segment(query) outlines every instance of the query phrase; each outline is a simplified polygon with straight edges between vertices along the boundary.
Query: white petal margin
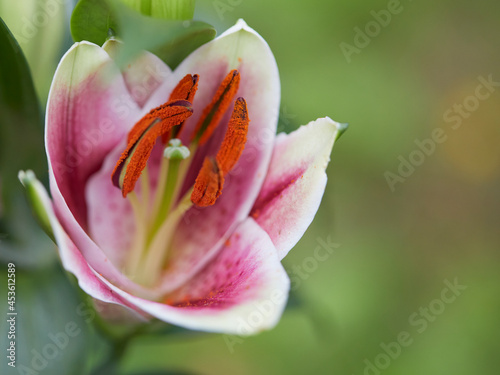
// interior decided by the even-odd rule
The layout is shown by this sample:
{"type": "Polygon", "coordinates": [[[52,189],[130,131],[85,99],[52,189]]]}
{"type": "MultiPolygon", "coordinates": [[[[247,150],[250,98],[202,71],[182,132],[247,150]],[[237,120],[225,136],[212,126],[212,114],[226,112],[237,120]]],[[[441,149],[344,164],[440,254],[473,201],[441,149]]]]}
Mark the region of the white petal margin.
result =
{"type": "Polygon", "coordinates": [[[273,328],[278,322],[286,305],[290,284],[289,279],[277,256],[277,252],[268,235],[249,217],[240,224],[216,257],[199,272],[185,285],[167,297],[169,304],[152,301],[133,296],[102,279],[117,295],[151,315],[163,321],[190,329],[204,331],[232,334],[243,336],[254,334],[264,330],[273,328]]]}
{"type": "Polygon", "coordinates": [[[103,317],[113,320],[116,316],[121,321],[133,322],[134,323],[144,322],[148,320],[148,316],[138,309],[131,308],[131,305],[111,291],[109,287],[103,284],[94,271],[85,260],[80,252],[66,234],[55,215],[51,201],[44,186],[37,180],[32,172],[29,171],[25,173],[20,171],[20,180],[26,185],[25,175],[29,176],[31,200],[36,202],[38,211],[44,211],[50,223],[58,248],[59,254],[63,267],[77,278],[80,288],[86,293],[97,300],[102,301],[101,308],[97,308],[98,311],[102,310],[104,306],[108,307],[103,317]]]}
{"type": "Polygon", "coordinates": [[[250,214],[256,221],[269,235],[277,249],[281,260],[302,236],[312,221],[319,207],[327,182],[326,170],[334,143],[345,126],[325,117],[312,122],[289,134],[280,133],[277,137],[269,170],[260,193],[250,214]]]}
{"type": "MultiPolygon", "coordinates": [[[[125,66],[122,70],[123,77],[130,94],[139,106],[143,107],[146,102],[157,88],[171,75],[172,71],[162,60],[155,55],[147,51],[142,51],[135,59],[125,66]]],[[[116,61],[122,44],[122,42],[115,39],[108,39],[102,47],[109,55],[112,59],[116,61]]]]}

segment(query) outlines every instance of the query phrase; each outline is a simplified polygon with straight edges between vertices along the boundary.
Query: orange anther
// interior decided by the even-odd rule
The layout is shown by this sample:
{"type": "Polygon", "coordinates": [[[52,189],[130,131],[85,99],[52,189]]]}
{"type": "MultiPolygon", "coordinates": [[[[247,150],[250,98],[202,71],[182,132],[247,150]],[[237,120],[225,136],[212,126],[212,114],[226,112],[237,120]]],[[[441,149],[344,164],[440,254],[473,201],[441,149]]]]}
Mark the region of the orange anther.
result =
{"type": "Polygon", "coordinates": [[[232,70],[225,78],[219,87],[211,102],[204,110],[201,116],[193,134],[191,140],[199,139],[199,145],[204,144],[211,136],[215,130],[237,92],[239,87],[240,77],[238,70],[232,70]]]}
{"type": "Polygon", "coordinates": [[[217,154],[215,159],[205,158],[204,163],[195,182],[191,199],[194,204],[200,207],[206,207],[214,204],[222,192],[225,177],[231,170],[239,159],[244,149],[247,137],[249,118],[245,100],[242,98],[238,98],[235,103],[233,112],[223,141],[217,154]]]}
{"type": "Polygon", "coordinates": [[[221,194],[224,181],[224,177],[216,159],[206,157],[204,161],[203,165],[196,179],[191,196],[191,201],[199,207],[205,207],[213,205],[221,194]]]}
{"type": "MultiPolygon", "coordinates": [[[[187,74],[177,85],[172,92],[170,96],[169,101],[176,100],[186,100],[192,103],[194,99],[196,92],[198,88],[198,83],[199,77],[196,73],[195,75],[187,74]]],[[[170,138],[177,138],[180,133],[181,133],[184,123],[181,123],[178,127],[167,133],[162,136],[162,143],[166,145],[170,138]]]]}
{"type": "Polygon", "coordinates": [[[187,74],[177,85],[172,92],[170,96],[169,101],[176,100],[186,100],[192,103],[195,95],[198,88],[198,81],[199,77],[196,73],[195,75],[187,74]]]}
{"type": "Polygon", "coordinates": [[[144,116],[133,128],[129,133],[127,146],[117,163],[112,174],[112,180],[114,185],[122,189],[122,193],[124,197],[133,190],[135,185],[147,163],[149,157],[156,142],[157,138],[168,132],[175,126],[179,125],[189,117],[192,113],[191,103],[184,100],[176,100],[168,102],[161,106],[154,109],[144,116]],[[123,183],[119,182],[123,176],[123,183]]]}
{"type": "Polygon", "coordinates": [[[222,171],[224,176],[231,170],[239,159],[244,149],[247,138],[248,128],[250,120],[248,114],[246,102],[243,98],[238,98],[235,103],[233,112],[223,141],[217,154],[216,159],[222,171]]]}

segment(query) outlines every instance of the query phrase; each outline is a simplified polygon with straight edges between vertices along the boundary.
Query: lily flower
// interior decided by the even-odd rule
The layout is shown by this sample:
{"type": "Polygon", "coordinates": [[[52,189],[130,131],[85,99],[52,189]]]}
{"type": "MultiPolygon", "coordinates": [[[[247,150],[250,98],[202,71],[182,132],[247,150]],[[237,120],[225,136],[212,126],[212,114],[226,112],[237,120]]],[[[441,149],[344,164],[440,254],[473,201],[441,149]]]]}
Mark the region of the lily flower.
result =
{"type": "Polygon", "coordinates": [[[45,138],[49,167],[51,201],[38,183],[37,190],[54,232],[63,266],[76,276],[81,288],[100,305],[103,316],[111,320],[148,320],[154,318],[190,329],[245,335],[271,328],[278,322],[286,304],[290,283],[281,261],[302,236],[318,209],[327,181],[325,172],[333,144],[345,127],[327,117],[316,120],[290,134],[275,135],[279,115],[280,85],[277,66],[271,50],[262,37],[241,21],[214,40],[198,48],[173,71],[151,53],[145,52],[121,70],[113,60],[121,43],[111,39],[101,47],[88,42],[76,43],[63,57],[56,71],[48,100],[45,138]]]}

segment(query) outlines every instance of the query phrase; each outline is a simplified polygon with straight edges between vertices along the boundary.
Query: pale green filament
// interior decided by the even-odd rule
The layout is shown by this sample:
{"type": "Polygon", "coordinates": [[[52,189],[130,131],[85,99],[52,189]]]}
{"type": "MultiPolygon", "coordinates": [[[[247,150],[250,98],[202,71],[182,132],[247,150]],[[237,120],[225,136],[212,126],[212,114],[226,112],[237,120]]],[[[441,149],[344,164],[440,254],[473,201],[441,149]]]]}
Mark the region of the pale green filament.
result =
{"type": "Polygon", "coordinates": [[[156,280],[160,277],[161,273],[165,266],[172,237],[180,220],[188,209],[192,207],[192,204],[190,200],[190,191],[184,198],[168,216],[156,233],[151,243],[139,269],[139,273],[137,276],[137,281],[144,285],[149,286],[153,285],[156,280]]]}
{"type": "Polygon", "coordinates": [[[138,266],[140,262],[145,244],[146,239],[147,223],[144,209],[146,208],[139,200],[135,192],[130,192],[127,196],[132,207],[136,224],[136,230],[133,242],[127,260],[125,267],[126,273],[133,279],[135,278],[138,266]]]}
{"type": "Polygon", "coordinates": [[[142,204],[146,212],[148,211],[150,202],[150,182],[148,169],[147,165],[142,172],[141,181],[141,194],[142,204]]]}
{"type": "Polygon", "coordinates": [[[160,203],[163,198],[163,196],[167,179],[167,175],[169,166],[169,160],[165,158],[162,158],[160,168],[159,176],[156,189],[156,192],[153,203],[153,210],[151,218],[153,222],[158,215],[160,206],[160,203]]]}
{"type": "Polygon", "coordinates": [[[180,160],[171,159],[168,163],[168,169],[167,173],[166,182],[156,218],[153,223],[151,231],[149,235],[148,242],[150,242],[155,234],[159,229],[162,224],[165,220],[169,212],[171,203],[173,198],[173,194],[177,183],[177,175],[179,168],[180,160]]]}
{"type": "Polygon", "coordinates": [[[173,194],[174,200],[174,202],[179,200],[179,194],[188,171],[194,154],[194,149],[197,147],[194,145],[190,145],[189,150],[189,155],[180,165],[177,178],[178,178],[179,182],[176,186],[175,190],[173,194]]]}

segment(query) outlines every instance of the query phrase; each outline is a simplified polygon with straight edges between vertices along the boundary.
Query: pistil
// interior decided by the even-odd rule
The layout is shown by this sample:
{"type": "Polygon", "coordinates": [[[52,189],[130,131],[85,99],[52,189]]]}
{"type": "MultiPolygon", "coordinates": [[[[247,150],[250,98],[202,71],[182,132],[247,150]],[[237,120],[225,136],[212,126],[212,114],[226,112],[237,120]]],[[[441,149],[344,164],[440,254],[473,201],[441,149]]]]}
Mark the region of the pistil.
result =
{"type": "Polygon", "coordinates": [[[161,183],[158,187],[155,203],[155,207],[159,207],[155,210],[153,218],[155,218],[149,235],[148,244],[157,231],[166,218],[171,209],[172,204],[177,187],[181,183],[181,179],[178,178],[179,167],[183,161],[190,156],[190,151],[185,145],[184,147],[179,139],[173,139],[169,141],[169,146],[165,148],[160,175],[161,183]]]}

